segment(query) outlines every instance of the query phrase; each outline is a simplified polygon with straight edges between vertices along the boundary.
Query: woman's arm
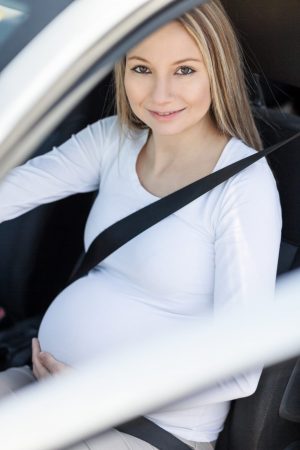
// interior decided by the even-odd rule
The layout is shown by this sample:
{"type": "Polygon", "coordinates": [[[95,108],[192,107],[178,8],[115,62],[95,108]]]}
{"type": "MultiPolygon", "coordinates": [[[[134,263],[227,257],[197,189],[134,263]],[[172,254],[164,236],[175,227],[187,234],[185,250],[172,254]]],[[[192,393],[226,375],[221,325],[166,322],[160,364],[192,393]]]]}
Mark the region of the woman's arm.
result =
{"type": "Polygon", "coordinates": [[[32,159],[25,164],[12,170],[0,183],[0,223],[18,216],[41,204],[48,203],[76,193],[93,191],[99,188],[100,177],[102,160],[106,150],[112,126],[116,121],[114,116],[99,121],[85,128],[58,147],[54,147],[52,151],[32,159]]]}
{"type": "MultiPolygon", "coordinates": [[[[218,215],[215,225],[216,236],[215,245],[214,315],[229,314],[237,310],[246,313],[251,306],[273,301],[274,295],[282,223],[280,202],[275,180],[265,160],[262,160],[236,176],[228,183],[221,201],[218,215]]],[[[256,390],[262,368],[254,368],[251,372],[242,374],[218,385],[207,394],[210,402],[229,400],[250,395],[256,390]]],[[[255,340],[255,329],[253,329],[253,337],[255,340]]]]}

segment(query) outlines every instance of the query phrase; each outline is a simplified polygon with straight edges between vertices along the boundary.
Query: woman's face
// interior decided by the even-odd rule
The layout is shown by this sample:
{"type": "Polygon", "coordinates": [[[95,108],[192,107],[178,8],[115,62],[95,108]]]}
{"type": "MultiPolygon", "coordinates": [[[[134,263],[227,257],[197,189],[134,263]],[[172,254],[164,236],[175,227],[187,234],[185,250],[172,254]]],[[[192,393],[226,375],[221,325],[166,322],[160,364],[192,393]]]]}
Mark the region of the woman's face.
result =
{"type": "Polygon", "coordinates": [[[151,128],[154,133],[162,135],[171,135],[181,133],[192,127],[201,125],[206,126],[211,125],[211,120],[208,112],[211,104],[210,84],[208,74],[200,51],[196,43],[180,23],[173,21],[152,34],[133,49],[126,56],[126,65],[124,82],[128,100],[133,111],[137,117],[151,128]],[[162,114],[173,113],[169,115],[162,114]]]}

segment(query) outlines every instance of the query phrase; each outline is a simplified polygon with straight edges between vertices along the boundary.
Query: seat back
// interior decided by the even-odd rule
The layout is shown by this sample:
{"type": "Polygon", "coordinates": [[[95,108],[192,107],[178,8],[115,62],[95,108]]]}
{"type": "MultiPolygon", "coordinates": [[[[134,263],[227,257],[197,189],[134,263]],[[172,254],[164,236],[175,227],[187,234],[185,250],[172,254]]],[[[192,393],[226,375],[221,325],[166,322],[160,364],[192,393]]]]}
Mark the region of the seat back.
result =
{"type": "Polygon", "coordinates": [[[297,359],[292,359],[265,369],[262,374],[257,390],[252,396],[240,399],[233,402],[230,412],[225,423],[224,429],[220,435],[217,443],[216,450],[285,450],[296,441],[300,440],[300,428],[299,424],[280,417],[279,411],[283,396],[293,370],[296,364],[297,359]]]}

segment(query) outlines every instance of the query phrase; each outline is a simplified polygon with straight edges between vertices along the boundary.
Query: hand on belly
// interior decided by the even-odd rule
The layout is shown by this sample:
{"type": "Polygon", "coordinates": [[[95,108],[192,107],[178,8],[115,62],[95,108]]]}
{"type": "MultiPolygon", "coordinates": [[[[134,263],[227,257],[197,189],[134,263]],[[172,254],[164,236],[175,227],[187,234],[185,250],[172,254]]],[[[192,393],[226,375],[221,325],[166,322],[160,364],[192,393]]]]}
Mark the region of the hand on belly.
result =
{"type": "Polygon", "coordinates": [[[32,353],[33,373],[37,380],[47,377],[51,375],[55,375],[60,373],[70,368],[71,367],[57,360],[49,353],[45,352],[41,352],[39,341],[37,338],[32,338],[32,353]]]}

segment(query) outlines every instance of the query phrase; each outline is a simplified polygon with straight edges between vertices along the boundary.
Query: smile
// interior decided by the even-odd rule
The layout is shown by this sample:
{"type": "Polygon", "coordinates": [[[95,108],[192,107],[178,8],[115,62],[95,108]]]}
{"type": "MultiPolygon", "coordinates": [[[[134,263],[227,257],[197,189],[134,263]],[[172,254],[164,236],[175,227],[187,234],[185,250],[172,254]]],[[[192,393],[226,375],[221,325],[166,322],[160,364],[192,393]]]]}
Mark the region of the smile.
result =
{"type": "Polygon", "coordinates": [[[167,120],[175,117],[179,115],[185,108],[180,110],[168,112],[162,112],[148,111],[155,117],[163,120],[167,120]]]}

